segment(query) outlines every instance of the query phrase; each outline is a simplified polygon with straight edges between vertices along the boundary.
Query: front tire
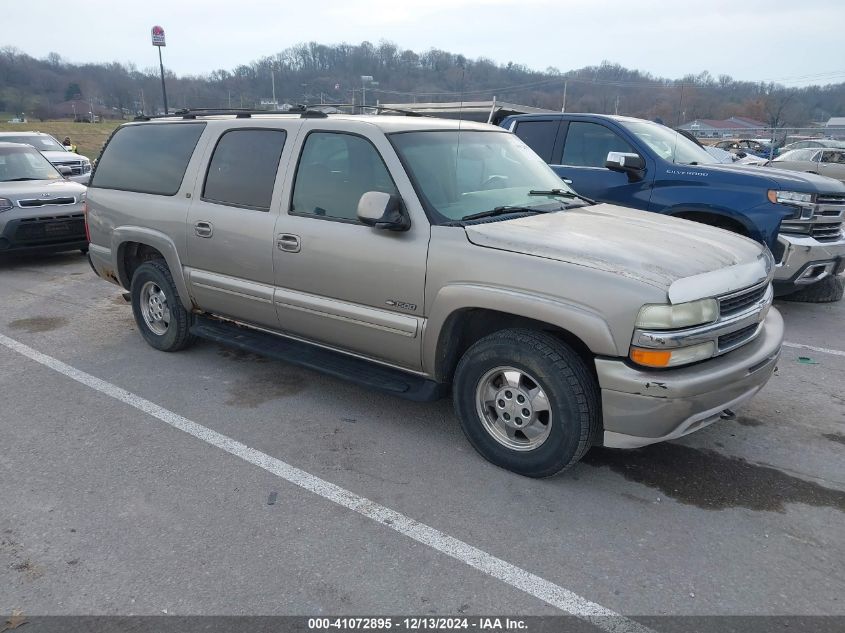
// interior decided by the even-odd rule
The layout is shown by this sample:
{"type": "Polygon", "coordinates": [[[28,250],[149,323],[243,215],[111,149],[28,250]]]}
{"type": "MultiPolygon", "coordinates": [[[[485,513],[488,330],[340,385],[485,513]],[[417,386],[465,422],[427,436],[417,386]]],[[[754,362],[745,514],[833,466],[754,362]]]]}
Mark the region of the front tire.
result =
{"type": "Polygon", "coordinates": [[[845,279],[840,275],[829,276],[798,291],[779,297],[781,300],[793,302],[820,303],[828,303],[840,301],[845,293],[845,279]]]}
{"type": "Polygon", "coordinates": [[[476,450],[490,462],[519,474],[531,477],[548,477],[577,463],[593,443],[600,430],[600,408],[597,382],[579,355],[563,342],[547,334],[531,330],[508,329],[492,334],[476,342],[462,357],[456,369],[453,385],[454,406],[465,435],[476,450]]]}
{"type": "Polygon", "coordinates": [[[130,291],[133,314],[137,325],[142,335],[149,345],[159,350],[169,352],[185,349],[195,341],[195,337],[190,333],[191,315],[182,305],[170,271],[164,261],[154,260],[143,263],[138,267],[133,276],[130,291]]]}

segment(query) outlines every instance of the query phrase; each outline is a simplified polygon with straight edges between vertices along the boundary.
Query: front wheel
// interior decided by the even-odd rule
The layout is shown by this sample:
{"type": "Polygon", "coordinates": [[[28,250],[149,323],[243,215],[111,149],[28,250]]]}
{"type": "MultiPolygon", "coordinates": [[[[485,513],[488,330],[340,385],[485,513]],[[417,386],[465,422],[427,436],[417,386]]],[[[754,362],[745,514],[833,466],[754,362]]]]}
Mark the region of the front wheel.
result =
{"type": "Polygon", "coordinates": [[[464,354],[456,369],[453,386],[454,405],[464,433],[477,451],[490,462],[519,474],[534,477],[547,477],[573,465],[585,454],[599,433],[600,423],[598,388],[595,379],[580,356],[565,343],[543,332],[513,329],[500,331],[478,341],[464,354]]]}
{"type": "Polygon", "coordinates": [[[162,351],[177,351],[183,349],[193,343],[195,339],[189,332],[191,315],[182,305],[170,271],[164,262],[156,260],[143,263],[138,267],[132,278],[130,293],[134,318],[144,339],[153,347],[162,351]]]}

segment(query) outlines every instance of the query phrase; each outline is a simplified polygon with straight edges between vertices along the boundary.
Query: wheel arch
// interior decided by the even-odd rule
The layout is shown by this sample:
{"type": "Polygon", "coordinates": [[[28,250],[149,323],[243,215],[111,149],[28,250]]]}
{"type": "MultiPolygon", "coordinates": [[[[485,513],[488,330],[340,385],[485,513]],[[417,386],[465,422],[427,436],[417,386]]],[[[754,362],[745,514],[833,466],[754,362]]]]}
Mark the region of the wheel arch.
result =
{"type": "Polygon", "coordinates": [[[708,207],[698,208],[694,206],[685,206],[671,209],[667,214],[676,217],[693,221],[723,229],[754,239],[759,232],[746,218],[739,214],[725,210],[708,207]]]}
{"type": "Polygon", "coordinates": [[[507,329],[527,329],[545,332],[566,343],[576,352],[595,375],[594,354],[583,340],[572,332],[558,325],[517,314],[486,308],[467,307],[453,311],[447,318],[442,327],[437,340],[434,367],[434,373],[438,382],[450,382],[456,366],[467,349],[479,340],[493,333],[507,329]]]}
{"type": "Polygon", "coordinates": [[[178,251],[175,244],[170,237],[160,232],[141,227],[122,227],[114,230],[112,240],[112,251],[116,254],[117,274],[121,285],[125,288],[130,288],[133,271],[142,263],[154,259],[163,259],[170,271],[179,294],[180,300],[186,310],[192,310],[193,306],[191,300],[178,251]]]}

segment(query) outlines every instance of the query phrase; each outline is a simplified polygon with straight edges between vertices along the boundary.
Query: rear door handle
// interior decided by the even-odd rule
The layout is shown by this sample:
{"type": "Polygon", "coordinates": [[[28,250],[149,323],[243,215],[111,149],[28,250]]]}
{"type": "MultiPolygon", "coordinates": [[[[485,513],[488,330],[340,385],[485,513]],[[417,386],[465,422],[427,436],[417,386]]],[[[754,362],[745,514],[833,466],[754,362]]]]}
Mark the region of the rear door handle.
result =
{"type": "Polygon", "coordinates": [[[299,236],[291,234],[279,234],[277,238],[277,246],[279,250],[296,253],[301,251],[301,241],[299,236]]]}
{"type": "Polygon", "coordinates": [[[195,233],[198,237],[207,238],[212,237],[213,233],[213,223],[206,221],[200,221],[194,224],[195,233]]]}

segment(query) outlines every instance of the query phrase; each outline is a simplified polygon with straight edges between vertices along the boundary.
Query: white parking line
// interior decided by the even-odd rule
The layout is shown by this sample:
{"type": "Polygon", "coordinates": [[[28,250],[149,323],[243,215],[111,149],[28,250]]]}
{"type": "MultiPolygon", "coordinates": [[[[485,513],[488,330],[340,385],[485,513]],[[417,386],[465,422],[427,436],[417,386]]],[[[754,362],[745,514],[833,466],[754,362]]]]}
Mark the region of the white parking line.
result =
{"type": "Polygon", "coordinates": [[[782,346],[786,347],[800,349],[804,349],[816,352],[845,357],[845,351],[825,348],[802,344],[794,343],[785,341],[782,346]]]}
{"type": "Polygon", "coordinates": [[[438,530],[311,474],[197,423],[119,387],[82,371],[4,335],[0,334],[0,344],[11,350],[99,392],[137,409],[171,426],[242,459],[310,492],[356,512],[410,538],[415,540],[570,614],[590,622],[596,626],[611,633],[654,633],[652,629],[642,625],[560,586],[438,530]]]}

